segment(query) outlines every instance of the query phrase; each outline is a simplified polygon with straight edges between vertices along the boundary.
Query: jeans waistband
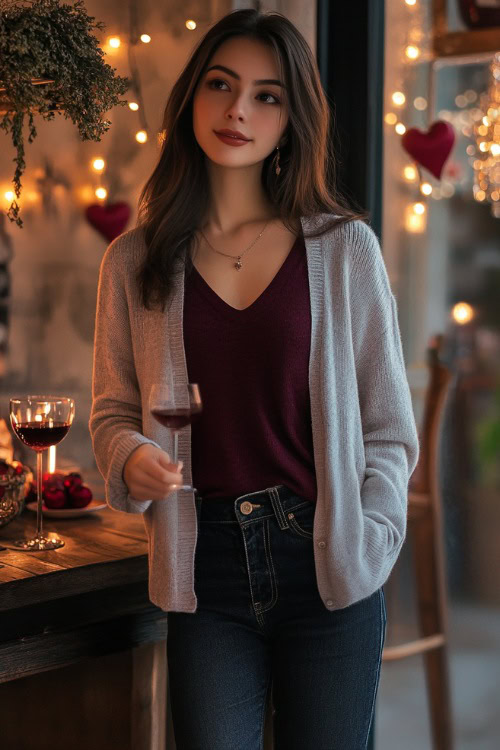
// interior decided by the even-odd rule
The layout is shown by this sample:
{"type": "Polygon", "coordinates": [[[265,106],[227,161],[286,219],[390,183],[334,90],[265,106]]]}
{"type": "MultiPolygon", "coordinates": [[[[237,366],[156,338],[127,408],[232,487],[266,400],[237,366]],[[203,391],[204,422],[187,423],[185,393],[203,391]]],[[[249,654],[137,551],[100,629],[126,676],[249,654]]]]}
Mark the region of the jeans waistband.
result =
{"type": "Polygon", "coordinates": [[[203,497],[196,493],[196,505],[199,522],[204,523],[235,523],[255,521],[267,516],[276,515],[281,528],[288,528],[288,523],[285,513],[305,504],[314,505],[310,501],[299,496],[283,484],[246,494],[236,497],[220,498],[203,502],[203,497]]]}

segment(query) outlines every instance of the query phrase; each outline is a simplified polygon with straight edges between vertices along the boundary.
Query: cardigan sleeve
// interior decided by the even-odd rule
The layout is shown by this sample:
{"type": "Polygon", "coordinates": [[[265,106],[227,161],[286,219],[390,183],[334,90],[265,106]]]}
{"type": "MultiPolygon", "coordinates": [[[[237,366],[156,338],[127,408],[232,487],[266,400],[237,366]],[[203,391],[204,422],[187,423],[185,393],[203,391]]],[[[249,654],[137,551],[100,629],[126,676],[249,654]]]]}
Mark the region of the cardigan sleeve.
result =
{"type": "Polygon", "coordinates": [[[125,248],[122,244],[124,240],[120,236],[108,247],[101,264],[98,286],[94,346],[92,386],[92,404],[89,426],[96,463],[105,481],[106,499],[109,506],[122,512],[142,513],[151,505],[152,500],[139,501],[129,494],[123,475],[124,466],[131,453],[139,446],[148,443],[158,445],[142,434],[141,398],[135,369],[129,310],[125,286],[126,269],[130,267],[130,258],[120,258],[120,250],[130,249],[130,244],[125,248]]]}
{"type": "Polygon", "coordinates": [[[358,228],[359,234],[353,279],[356,290],[353,294],[353,343],[355,351],[358,392],[366,465],[364,482],[361,489],[361,499],[364,527],[361,557],[369,561],[370,567],[395,563],[406,535],[408,482],[417,464],[419,453],[419,442],[405,366],[398,320],[396,300],[392,292],[378,240],[373,230],[364,224],[358,228]]]}

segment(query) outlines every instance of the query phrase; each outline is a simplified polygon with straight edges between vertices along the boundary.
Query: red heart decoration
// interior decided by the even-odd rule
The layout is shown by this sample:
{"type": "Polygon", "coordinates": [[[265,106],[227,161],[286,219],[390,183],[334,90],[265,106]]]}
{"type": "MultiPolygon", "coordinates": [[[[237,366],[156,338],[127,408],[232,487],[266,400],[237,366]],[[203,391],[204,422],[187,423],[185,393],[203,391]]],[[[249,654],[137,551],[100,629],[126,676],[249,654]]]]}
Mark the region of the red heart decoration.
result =
{"type": "Polygon", "coordinates": [[[402,146],[412,158],[437,178],[440,179],[444,164],[449,156],[455,141],[455,133],[454,129],[450,123],[443,121],[437,121],[432,124],[427,132],[423,132],[415,128],[411,128],[406,131],[402,137],[402,146]]]}
{"type": "Polygon", "coordinates": [[[106,205],[94,204],[88,206],[85,213],[88,222],[110,242],[122,233],[130,217],[131,209],[129,204],[124,201],[106,205]]]}

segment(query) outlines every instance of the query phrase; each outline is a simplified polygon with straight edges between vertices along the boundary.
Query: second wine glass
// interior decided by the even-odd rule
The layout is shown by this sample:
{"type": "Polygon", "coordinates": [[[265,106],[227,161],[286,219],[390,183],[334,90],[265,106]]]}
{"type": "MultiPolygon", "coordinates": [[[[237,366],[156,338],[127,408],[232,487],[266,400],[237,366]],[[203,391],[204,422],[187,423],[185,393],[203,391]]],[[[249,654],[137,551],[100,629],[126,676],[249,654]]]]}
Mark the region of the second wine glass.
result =
{"type": "MultiPolygon", "coordinates": [[[[174,434],[174,453],[172,460],[173,464],[178,464],[178,439],[179,431],[192,422],[202,412],[202,402],[198,384],[188,383],[187,385],[165,384],[156,384],[152,386],[149,401],[150,410],[153,417],[162,425],[172,430],[174,434]]],[[[187,484],[180,485],[172,484],[170,490],[196,490],[191,485],[187,484]]]]}
{"type": "Polygon", "coordinates": [[[73,421],[75,410],[75,404],[73,398],[38,395],[31,395],[26,397],[10,399],[10,417],[12,426],[17,437],[27,446],[36,452],[37,458],[37,532],[33,538],[16,540],[13,544],[15,548],[27,551],[41,551],[57,549],[64,546],[64,541],[55,535],[49,538],[43,533],[42,492],[42,453],[50,447],[61,442],[68,432],[73,421]]]}

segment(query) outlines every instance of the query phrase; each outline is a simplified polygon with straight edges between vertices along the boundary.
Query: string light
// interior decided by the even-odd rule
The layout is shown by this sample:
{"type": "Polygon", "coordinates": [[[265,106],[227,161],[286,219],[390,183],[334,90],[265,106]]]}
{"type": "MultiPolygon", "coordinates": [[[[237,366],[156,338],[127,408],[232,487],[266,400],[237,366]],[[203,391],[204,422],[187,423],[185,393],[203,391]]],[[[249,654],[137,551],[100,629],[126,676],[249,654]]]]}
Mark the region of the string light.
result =
{"type": "Polygon", "coordinates": [[[397,106],[401,106],[405,103],[406,99],[405,95],[401,92],[397,91],[399,92],[394,92],[392,96],[392,102],[397,106]]]}
{"type": "Polygon", "coordinates": [[[408,181],[415,181],[417,178],[418,174],[417,170],[414,166],[410,165],[409,165],[404,168],[404,173],[403,171],[404,178],[408,181]]]}
{"type": "Polygon", "coordinates": [[[92,165],[93,169],[98,172],[102,172],[104,169],[105,165],[105,161],[101,158],[97,158],[93,160],[92,165]]]}
{"type": "Polygon", "coordinates": [[[412,208],[414,213],[418,215],[421,215],[425,213],[426,209],[425,205],[420,202],[418,202],[413,204],[412,208]]]}
{"type": "Polygon", "coordinates": [[[6,200],[10,203],[11,202],[15,199],[15,193],[11,191],[7,191],[4,195],[6,200]]]}
{"type": "Polygon", "coordinates": [[[185,24],[187,29],[192,30],[196,29],[197,24],[196,23],[194,20],[190,19],[188,20],[186,20],[185,24]]]}
{"type": "Polygon", "coordinates": [[[471,305],[465,302],[459,302],[453,306],[451,315],[453,319],[457,324],[462,325],[469,323],[475,316],[474,309],[471,305]]]}
{"type": "Polygon", "coordinates": [[[420,111],[424,111],[427,107],[428,106],[427,101],[424,97],[416,97],[413,103],[415,108],[420,111]]]}
{"type": "Polygon", "coordinates": [[[429,182],[425,182],[420,185],[420,190],[422,194],[428,196],[432,194],[432,186],[429,182]]]}
{"type": "Polygon", "coordinates": [[[487,91],[480,96],[480,106],[473,111],[478,115],[472,127],[478,153],[477,158],[471,159],[474,170],[474,177],[473,194],[476,201],[482,202],[487,200],[490,204],[493,216],[500,219],[500,192],[498,188],[500,181],[500,52],[496,52],[490,66],[490,81],[487,91]]]}
{"type": "Polygon", "coordinates": [[[139,104],[136,102],[129,102],[128,107],[133,111],[137,111],[139,108],[139,104]]]}
{"type": "Polygon", "coordinates": [[[147,34],[142,34],[140,38],[143,43],[147,43],[146,44],[151,42],[151,37],[147,34]]]}
{"type": "Polygon", "coordinates": [[[425,214],[419,214],[414,212],[414,206],[410,205],[406,207],[405,216],[405,226],[406,230],[412,233],[421,233],[425,230],[426,226],[426,221],[425,214]]]}
{"type": "Polygon", "coordinates": [[[119,48],[121,45],[121,41],[119,37],[115,36],[113,37],[108,38],[108,42],[109,46],[115,49],[119,48]]]}
{"type": "Polygon", "coordinates": [[[103,200],[107,197],[107,190],[103,187],[99,187],[95,190],[95,194],[98,199],[103,200]]]}
{"type": "Polygon", "coordinates": [[[406,48],[405,53],[407,57],[411,60],[413,60],[417,59],[420,55],[420,51],[418,47],[414,45],[408,45],[406,48]]]}
{"type": "Polygon", "coordinates": [[[397,115],[394,113],[390,112],[385,115],[385,122],[390,125],[394,125],[397,121],[397,115]]]}
{"type": "Polygon", "coordinates": [[[400,135],[402,135],[406,132],[406,128],[404,124],[402,122],[398,122],[395,127],[395,131],[400,135]]]}
{"type": "Polygon", "coordinates": [[[137,132],[135,137],[138,142],[140,143],[144,143],[147,141],[148,137],[146,131],[142,130],[137,132]]]}
{"type": "Polygon", "coordinates": [[[405,1],[408,6],[415,6],[416,2],[416,0],[405,0],[405,1]]]}

